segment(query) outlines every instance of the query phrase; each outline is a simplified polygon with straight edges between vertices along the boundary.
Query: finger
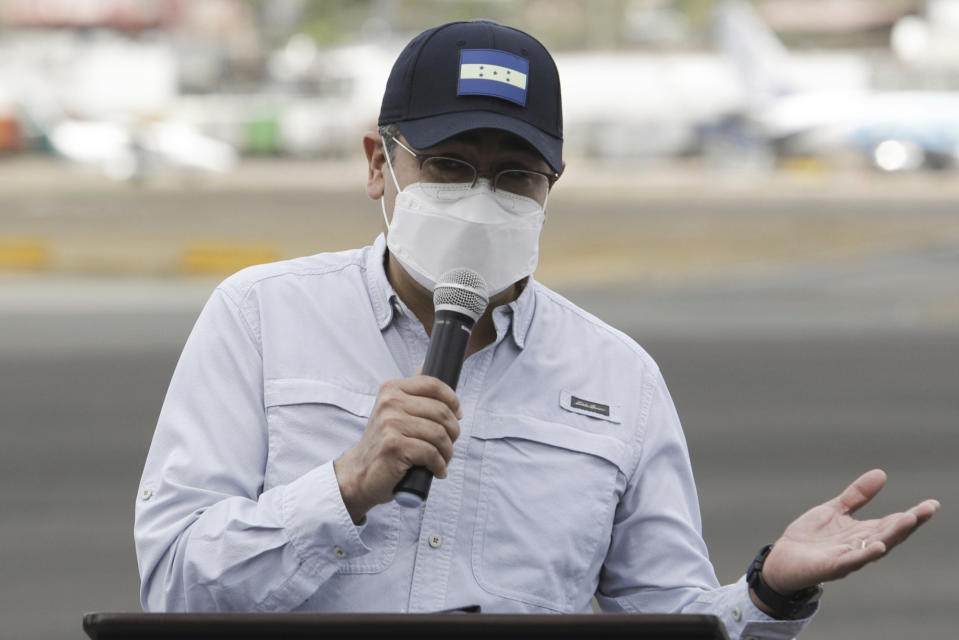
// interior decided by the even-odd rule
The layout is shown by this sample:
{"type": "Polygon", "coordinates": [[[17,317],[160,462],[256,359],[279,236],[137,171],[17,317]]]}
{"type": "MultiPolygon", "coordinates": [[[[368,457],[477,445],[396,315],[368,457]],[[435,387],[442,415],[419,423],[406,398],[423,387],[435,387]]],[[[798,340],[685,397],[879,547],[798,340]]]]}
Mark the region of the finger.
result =
{"type": "Polygon", "coordinates": [[[857,570],[870,563],[880,559],[887,553],[887,548],[884,542],[877,540],[862,540],[860,544],[853,544],[853,549],[848,553],[841,556],[838,562],[836,578],[844,577],[850,573],[857,570]]]}
{"type": "Polygon", "coordinates": [[[880,558],[886,554],[893,548],[904,541],[918,526],[918,521],[915,515],[909,512],[890,514],[879,520],[866,523],[869,529],[861,532],[849,541],[850,553],[845,554],[844,560],[854,565],[853,569],[880,558]]]}
{"type": "Polygon", "coordinates": [[[459,437],[460,431],[459,421],[448,405],[432,398],[417,396],[408,396],[401,409],[411,416],[431,421],[443,427],[451,441],[455,441],[459,437]]]}
{"type": "Polygon", "coordinates": [[[430,420],[420,418],[410,417],[405,421],[403,434],[410,439],[425,442],[440,452],[445,461],[449,461],[453,454],[453,443],[444,427],[430,420]]]}
{"type": "Polygon", "coordinates": [[[918,527],[918,520],[914,514],[908,513],[895,514],[883,519],[883,527],[878,533],[877,539],[885,544],[887,552],[907,538],[918,527]]]}
{"type": "Polygon", "coordinates": [[[939,509],[941,505],[937,500],[929,499],[931,500],[926,500],[910,509],[908,512],[913,513],[916,517],[918,522],[917,526],[922,524],[929,520],[939,509]]]}
{"type": "Polygon", "coordinates": [[[458,418],[462,418],[459,399],[454,390],[444,382],[432,376],[419,374],[413,377],[401,379],[397,381],[399,388],[408,394],[413,395],[430,397],[445,403],[458,418]]]}
{"type": "Polygon", "coordinates": [[[931,518],[939,507],[939,503],[934,500],[927,500],[901,515],[899,520],[891,525],[883,539],[887,547],[887,552],[907,539],[921,526],[931,518]]]}
{"type": "Polygon", "coordinates": [[[443,479],[447,477],[447,462],[436,447],[423,440],[411,439],[407,453],[407,461],[410,466],[422,466],[427,468],[436,478],[443,479]]]}
{"type": "Polygon", "coordinates": [[[886,473],[880,469],[874,469],[863,474],[845,489],[836,499],[842,514],[852,514],[870,501],[882,488],[886,481],[886,473]]]}
{"type": "Polygon", "coordinates": [[[860,529],[860,533],[849,541],[849,550],[841,555],[837,561],[836,571],[833,579],[838,579],[860,568],[885,556],[895,547],[903,542],[934,514],[940,504],[934,500],[928,500],[903,513],[891,514],[877,521],[862,524],[870,528],[866,530],[860,529]]]}

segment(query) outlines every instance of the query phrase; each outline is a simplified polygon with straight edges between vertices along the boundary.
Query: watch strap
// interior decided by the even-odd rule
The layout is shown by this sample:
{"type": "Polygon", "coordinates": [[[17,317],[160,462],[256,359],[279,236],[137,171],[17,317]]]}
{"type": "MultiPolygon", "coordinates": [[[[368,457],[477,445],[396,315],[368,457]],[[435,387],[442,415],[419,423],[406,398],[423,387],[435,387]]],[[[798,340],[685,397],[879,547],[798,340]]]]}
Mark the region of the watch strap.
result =
{"type": "Polygon", "coordinates": [[[822,592],[822,585],[817,585],[806,588],[789,595],[783,595],[772,589],[763,579],[762,572],[765,561],[773,547],[772,543],[763,547],[751,563],[747,572],[747,583],[753,590],[758,599],[764,603],[773,613],[773,617],[780,619],[795,619],[804,606],[818,598],[822,592]]]}

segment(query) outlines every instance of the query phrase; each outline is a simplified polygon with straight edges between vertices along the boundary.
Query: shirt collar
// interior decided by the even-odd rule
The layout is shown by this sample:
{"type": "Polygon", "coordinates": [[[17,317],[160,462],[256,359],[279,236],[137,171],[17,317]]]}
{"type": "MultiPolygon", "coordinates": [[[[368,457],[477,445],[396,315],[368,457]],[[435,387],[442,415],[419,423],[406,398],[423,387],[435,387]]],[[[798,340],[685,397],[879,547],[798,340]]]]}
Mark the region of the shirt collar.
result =
{"type": "MultiPolygon", "coordinates": [[[[385,234],[380,233],[367,253],[365,269],[366,282],[377,324],[381,331],[388,327],[395,317],[397,303],[405,308],[386,276],[385,268],[386,244],[385,234]]],[[[507,305],[511,318],[511,334],[515,344],[521,349],[525,347],[526,338],[533,319],[535,304],[535,296],[532,290],[537,285],[531,276],[519,297],[507,305]]]]}
{"type": "Polygon", "coordinates": [[[535,295],[532,289],[537,286],[531,275],[523,290],[518,298],[506,306],[512,311],[511,334],[516,345],[522,350],[525,346],[526,338],[533,319],[535,304],[535,295]]]}
{"type": "Polygon", "coordinates": [[[386,242],[384,233],[380,233],[367,253],[364,273],[371,302],[378,327],[382,331],[391,323],[394,317],[394,301],[400,301],[387,278],[384,263],[386,252],[386,242]]]}

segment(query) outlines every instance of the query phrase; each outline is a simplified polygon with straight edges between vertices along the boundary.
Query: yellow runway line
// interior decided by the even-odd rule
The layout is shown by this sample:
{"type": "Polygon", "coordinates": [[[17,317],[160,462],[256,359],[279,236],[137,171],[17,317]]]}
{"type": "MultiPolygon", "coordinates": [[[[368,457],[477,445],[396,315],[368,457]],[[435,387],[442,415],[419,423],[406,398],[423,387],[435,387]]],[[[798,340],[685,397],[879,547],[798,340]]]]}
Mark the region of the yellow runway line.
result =
{"type": "Polygon", "coordinates": [[[269,245],[246,244],[208,243],[196,243],[185,246],[181,261],[181,267],[184,272],[191,275],[222,275],[229,274],[251,265],[275,261],[281,258],[280,254],[276,247],[269,245]]]}
{"type": "Polygon", "coordinates": [[[48,244],[41,240],[26,238],[8,238],[0,237],[0,271],[39,271],[46,270],[50,263],[50,252],[48,244]]]}

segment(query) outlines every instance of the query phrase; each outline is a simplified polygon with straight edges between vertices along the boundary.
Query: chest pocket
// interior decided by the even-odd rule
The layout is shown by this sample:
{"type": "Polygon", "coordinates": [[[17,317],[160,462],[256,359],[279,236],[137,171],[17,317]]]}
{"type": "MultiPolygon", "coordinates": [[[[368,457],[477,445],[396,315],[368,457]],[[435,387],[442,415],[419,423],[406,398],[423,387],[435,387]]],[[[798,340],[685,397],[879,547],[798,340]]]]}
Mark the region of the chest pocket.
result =
{"type": "MultiPolygon", "coordinates": [[[[364,431],[375,401],[375,395],[362,393],[324,381],[308,379],[275,379],[266,381],[264,396],[269,433],[269,445],[264,490],[291,482],[311,470],[336,458],[358,442],[364,431]]],[[[357,559],[341,563],[338,573],[374,573],[386,569],[393,561],[399,534],[399,507],[393,503],[375,508],[367,514],[367,523],[361,533],[362,539],[373,551],[357,559]]]]}
{"type": "Polygon", "coordinates": [[[576,611],[591,597],[608,543],[616,500],[617,476],[628,464],[628,447],[612,436],[585,431],[570,424],[592,418],[571,416],[569,423],[550,422],[527,416],[488,414],[475,425],[472,437],[482,442],[479,498],[473,539],[472,562],[474,575],[480,585],[491,593],[560,612],[576,611]]]}

